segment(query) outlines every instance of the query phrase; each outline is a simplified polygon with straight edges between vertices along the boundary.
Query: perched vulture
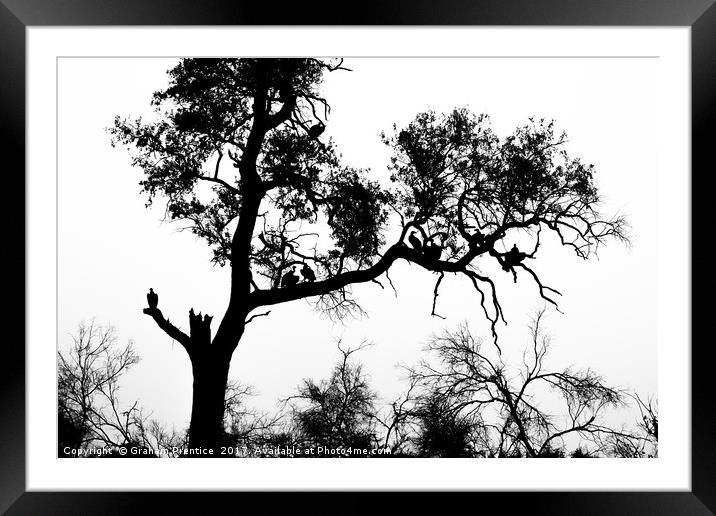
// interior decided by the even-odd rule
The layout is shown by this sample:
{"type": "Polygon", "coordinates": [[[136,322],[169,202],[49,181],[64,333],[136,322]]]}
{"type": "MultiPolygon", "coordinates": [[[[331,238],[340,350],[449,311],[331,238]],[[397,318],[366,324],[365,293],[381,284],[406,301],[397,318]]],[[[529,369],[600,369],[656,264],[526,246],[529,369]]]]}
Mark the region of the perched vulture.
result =
{"type": "Polygon", "coordinates": [[[154,292],[152,288],[150,288],[150,290],[148,294],[147,295],[147,301],[150,309],[151,308],[157,308],[158,304],[158,295],[154,292]]]}
{"type": "Polygon", "coordinates": [[[301,270],[301,273],[303,277],[304,277],[306,281],[311,282],[315,281],[316,277],[314,271],[306,264],[304,264],[301,270]]]}
{"type": "Polygon", "coordinates": [[[442,246],[433,242],[429,242],[425,247],[425,256],[433,260],[439,260],[442,254],[443,248],[442,246]]]}
{"type": "Polygon", "coordinates": [[[281,283],[281,287],[284,287],[296,285],[299,281],[299,277],[295,273],[295,267],[283,276],[281,283]]]}
{"type": "Polygon", "coordinates": [[[323,123],[319,122],[319,123],[310,127],[308,131],[308,135],[313,138],[317,138],[318,137],[325,131],[325,126],[323,123]]]}
{"type": "Polygon", "coordinates": [[[502,269],[506,271],[522,262],[527,256],[527,254],[521,251],[520,252],[515,243],[508,253],[504,253],[504,261],[502,269]]]}
{"type": "Polygon", "coordinates": [[[413,248],[416,250],[421,250],[422,246],[422,244],[419,238],[417,238],[415,231],[408,236],[408,240],[413,248]]]}

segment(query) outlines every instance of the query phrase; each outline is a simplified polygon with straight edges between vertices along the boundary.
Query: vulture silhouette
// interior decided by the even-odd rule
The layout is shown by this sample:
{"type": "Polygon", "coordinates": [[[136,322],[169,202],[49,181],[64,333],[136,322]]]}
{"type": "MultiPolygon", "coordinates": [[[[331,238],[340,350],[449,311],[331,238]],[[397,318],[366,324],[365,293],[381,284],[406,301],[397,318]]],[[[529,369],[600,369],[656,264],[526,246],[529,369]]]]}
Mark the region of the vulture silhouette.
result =
{"type": "Polygon", "coordinates": [[[310,127],[308,131],[308,135],[313,138],[316,138],[320,136],[325,130],[325,125],[321,122],[319,122],[319,123],[310,127]]]}
{"type": "Polygon", "coordinates": [[[151,308],[157,308],[158,304],[158,295],[154,292],[152,288],[151,287],[148,294],[147,292],[147,301],[150,309],[151,308]]]}
{"type": "Polygon", "coordinates": [[[419,238],[417,238],[416,234],[417,233],[413,232],[408,236],[408,240],[413,248],[416,250],[421,250],[422,246],[422,244],[419,238]]]}
{"type": "Polygon", "coordinates": [[[284,287],[296,285],[299,281],[299,277],[295,273],[295,267],[283,276],[281,283],[281,287],[284,287]]]}
{"type": "Polygon", "coordinates": [[[508,253],[504,254],[503,270],[507,271],[516,265],[520,263],[527,257],[527,253],[521,252],[517,247],[515,243],[508,253]]]}
{"type": "Polygon", "coordinates": [[[316,278],[314,271],[306,264],[304,264],[301,270],[301,273],[305,280],[309,282],[314,282],[316,278]]]}
{"type": "Polygon", "coordinates": [[[443,249],[443,246],[430,241],[425,247],[425,256],[433,260],[439,260],[441,257],[443,249]]]}

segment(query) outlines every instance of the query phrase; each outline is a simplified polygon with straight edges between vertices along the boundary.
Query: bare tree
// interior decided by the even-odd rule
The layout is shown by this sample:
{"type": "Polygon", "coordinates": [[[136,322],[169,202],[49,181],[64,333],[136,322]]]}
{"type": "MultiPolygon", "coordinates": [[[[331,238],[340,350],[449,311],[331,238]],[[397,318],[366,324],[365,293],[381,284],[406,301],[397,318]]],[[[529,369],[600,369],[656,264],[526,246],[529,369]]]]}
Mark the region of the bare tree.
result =
{"type": "Polygon", "coordinates": [[[651,397],[645,401],[637,393],[630,393],[630,397],[633,401],[632,405],[640,412],[634,428],[596,436],[593,440],[598,449],[603,453],[612,456],[624,458],[654,458],[658,456],[658,407],[655,399],[651,397]]]}
{"type": "Polygon", "coordinates": [[[159,456],[169,450],[180,450],[186,446],[186,433],[169,430],[146,414],[136,401],[130,404],[123,404],[119,395],[122,378],[139,360],[131,341],[122,347],[119,343],[115,328],[110,325],[99,325],[93,320],[88,323],[81,323],[68,349],[58,351],[58,456],[77,456],[77,451],[95,447],[109,448],[114,450],[101,456],[159,456]],[[125,449],[119,454],[119,448],[125,449]]]}
{"type": "Polygon", "coordinates": [[[370,387],[361,364],[352,363],[350,359],[353,354],[369,345],[365,343],[356,348],[344,348],[339,340],[337,345],[342,357],[334,369],[329,379],[317,382],[307,378],[299,388],[297,394],[286,399],[285,403],[290,402],[293,421],[297,440],[305,446],[331,448],[374,449],[377,440],[375,403],[377,396],[370,387]]]}
{"type": "Polygon", "coordinates": [[[468,457],[481,455],[480,439],[478,435],[484,427],[474,413],[464,413],[452,406],[449,399],[433,393],[429,393],[422,397],[411,413],[416,422],[416,434],[413,440],[416,455],[423,457],[468,457]]]}
{"type": "MultiPolygon", "coordinates": [[[[99,325],[92,321],[80,324],[69,349],[58,352],[58,417],[59,427],[58,452],[60,456],[70,456],[74,451],[94,446],[124,448],[126,454],[115,453],[111,455],[121,457],[133,455],[172,457],[181,457],[189,444],[187,430],[170,429],[146,415],[144,410],[136,401],[128,405],[123,404],[119,395],[121,379],[139,360],[131,342],[121,347],[114,327],[99,325]]],[[[247,400],[253,393],[252,389],[230,380],[225,395],[225,443],[234,447],[256,445],[277,425],[279,416],[270,417],[248,407],[247,400]]]]}
{"type": "Polygon", "coordinates": [[[635,400],[641,416],[641,420],[637,422],[637,426],[642,432],[646,439],[651,445],[653,449],[653,456],[656,456],[658,445],[658,405],[656,401],[653,397],[649,397],[645,402],[638,394],[631,395],[635,400]]]}
{"type": "Polygon", "coordinates": [[[397,399],[391,402],[387,408],[381,411],[376,411],[375,419],[381,434],[376,443],[377,448],[387,451],[390,456],[395,457],[412,455],[415,438],[416,426],[412,408],[417,382],[414,378],[408,377],[409,386],[406,391],[397,399]]]}
{"type": "MultiPolygon", "coordinates": [[[[546,371],[543,364],[550,344],[549,337],[543,334],[541,324],[544,314],[541,309],[530,326],[531,345],[524,352],[521,366],[515,370],[504,363],[500,355],[491,357],[482,340],[473,337],[466,325],[433,338],[426,349],[438,357],[436,366],[425,360],[417,367],[410,370],[410,376],[422,389],[422,393],[415,397],[415,415],[425,411],[433,416],[426,422],[434,425],[438,423],[454,430],[455,440],[452,444],[461,443],[461,453],[471,446],[489,456],[498,457],[537,457],[564,456],[570,437],[578,440],[581,455],[598,451],[594,443],[627,439],[631,444],[636,438],[634,434],[611,427],[603,421],[607,409],[625,406],[625,393],[606,384],[602,377],[589,369],[581,370],[546,371]],[[552,396],[563,408],[554,415],[541,407],[552,396]]],[[[423,425],[423,434],[436,435],[429,426],[423,425]]]]}
{"type": "Polygon", "coordinates": [[[134,445],[128,456],[135,454],[144,454],[153,457],[177,458],[183,456],[183,451],[187,448],[188,440],[188,435],[186,430],[177,430],[173,427],[170,429],[155,419],[149,419],[140,412],[134,421],[134,427],[132,435],[134,445]]]}
{"type": "Polygon", "coordinates": [[[254,389],[239,382],[230,380],[227,385],[225,400],[224,420],[226,449],[229,456],[253,456],[260,455],[262,446],[274,444],[280,433],[280,426],[283,418],[283,414],[268,414],[248,406],[248,399],[256,394],[254,389]]]}
{"type": "Polygon", "coordinates": [[[72,335],[72,345],[67,352],[58,351],[58,400],[60,429],[75,428],[78,438],[72,437],[67,445],[66,434],[59,436],[60,445],[81,448],[99,443],[109,446],[125,446],[133,443],[141,413],[136,402],[128,406],[120,406],[118,399],[119,380],[139,360],[130,341],[123,347],[118,346],[116,332],[112,326],[102,326],[92,322],[79,324],[76,335],[72,335]]]}

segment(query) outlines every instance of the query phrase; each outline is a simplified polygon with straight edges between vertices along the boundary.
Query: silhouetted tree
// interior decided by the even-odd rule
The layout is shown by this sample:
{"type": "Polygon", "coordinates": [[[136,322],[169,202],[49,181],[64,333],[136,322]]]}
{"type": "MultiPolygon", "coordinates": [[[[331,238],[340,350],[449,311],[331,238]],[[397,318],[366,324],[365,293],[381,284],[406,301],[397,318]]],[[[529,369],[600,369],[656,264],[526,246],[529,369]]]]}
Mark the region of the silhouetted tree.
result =
{"type": "Polygon", "coordinates": [[[537,256],[542,230],[552,231],[581,258],[588,258],[608,236],[624,239],[624,219],[603,217],[597,210],[600,199],[593,181],[593,168],[567,156],[564,135],[556,134],[552,123],[533,119],[502,141],[490,130],[488,118],[459,108],[443,116],[429,111],[382,140],[393,150],[391,187],[386,189],[364,171],[341,164],[332,141],[325,136],[330,105],[318,90],[324,74],[344,69],[341,60],[297,59],[184,59],[169,72],[169,87],[154,94],[157,122],[116,118],[112,141],[134,147],[132,163],[145,171],[141,183],[150,204],[157,196],[165,199],[168,218],[189,222],[192,231],[211,247],[215,264],[231,264],[230,301],[213,336],[210,329],[211,317],[190,313],[188,334],[168,321],[158,306],[143,309],[168,336],[182,344],[190,357],[194,380],[189,445],[216,449],[222,439],[223,403],[230,361],[248,323],[267,312],[267,306],[313,297],[318,308],[338,318],[361,308],[351,294],[352,284],[376,281],[400,258],[437,273],[432,314],[444,274],[450,273],[465,277],[478,292],[484,312],[494,331],[502,312],[493,280],[473,266],[479,260],[493,260],[516,277],[519,270],[535,281],[541,296],[552,303],[557,291],[543,284],[527,262],[537,256]],[[414,229],[425,243],[438,236],[444,248],[440,253],[413,248],[403,243],[414,229]],[[518,233],[530,234],[532,245],[519,260],[505,251],[518,233]],[[281,282],[287,272],[302,264],[309,264],[316,280],[281,282]],[[394,213],[400,228],[388,232],[389,213],[394,213]]]}
{"type": "Polygon", "coordinates": [[[351,355],[363,348],[365,344],[354,349],[343,348],[340,341],[337,346],[343,358],[334,368],[330,378],[317,383],[311,379],[305,379],[296,396],[292,396],[285,401],[292,401],[292,416],[294,423],[295,438],[305,447],[339,449],[373,449],[376,444],[376,395],[370,388],[361,364],[355,364],[350,361],[351,355]]]}
{"type": "Polygon", "coordinates": [[[281,414],[270,415],[249,407],[247,402],[249,398],[255,395],[254,390],[249,386],[230,380],[227,385],[225,396],[224,427],[224,442],[231,455],[248,456],[255,456],[258,449],[263,446],[270,445],[276,446],[281,441],[280,428],[281,414]]]}
{"type": "Polygon", "coordinates": [[[58,457],[72,457],[71,451],[82,449],[88,432],[87,427],[82,419],[82,415],[71,408],[65,400],[63,393],[61,391],[58,400],[58,457]]]}
{"type": "Polygon", "coordinates": [[[574,449],[574,450],[569,456],[572,458],[592,458],[593,456],[594,455],[587,450],[583,449],[581,445],[574,449]]]}
{"type": "Polygon", "coordinates": [[[441,396],[429,396],[421,400],[413,414],[417,421],[417,435],[414,440],[417,455],[423,457],[468,457],[478,455],[478,451],[474,448],[472,436],[473,431],[478,430],[479,424],[457,411],[441,396]]]}
{"type": "Polygon", "coordinates": [[[645,401],[637,394],[633,394],[632,396],[636,403],[640,413],[641,420],[637,422],[637,426],[642,432],[646,439],[653,445],[655,451],[658,441],[658,406],[656,400],[650,397],[645,401]]]}
{"type": "Polygon", "coordinates": [[[645,401],[637,394],[629,394],[641,416],[636,422],[635,429],[622,429],[622,431],[595,436],[594,442],[603,453],[620,458],[654,458],[658,456],[658,410],[657,403],[653,398],[649,398],[645,401]]]}
{"type": "MultiPolygon", "coordinates": [[[[615,429],[604,422],[605,409],[625,406],[625,393],[607,385],[601,377],[589,369],[581,371],[567,369],[557,372],[545,371],[543,367],[549,344],[549,338],[543,334],[540,325],[544,311],[538,312],[530,328],[531,344],[524,353],[522,366],[515,372],[502,361],[502,356],[491,357],[481,340],[473,337],[465,325],[432,338],[427,349],[437,356],[438,363],[433,365],[426,360],[410,371],[411,378],[423,389],[415,397],[416,406],[439,406],[441,414],[446,414],[455,421],[465,421],[465,427],[471,427],[480,443],[472,448],[494,457],[564,457],[568,438],[575,436],[580,438],[580,447],[607,439],[636,439],[633,433],[615,429]],[[552,414],[539,406],[551,397],[560,402],[564,410],[552,414]]],[[[458,429],[456,442],[465,444],[467,450],[467,433],[461,425],[458,429]]],[[[421,425],[421,433],[431,432],[434,417],[421,425]]]]}
{"type": "Polygon", "coordinates": [[[415,414],[413,409],[417,382],[414,378],[408,377],[409,386],[405,393],[391,403],[387,409],[382,411],[376,411],[375,420],[380,431],[375,447],[389,453],[381,455],[394,457],[415,455],[415,435],[416,431],[415,414]]]}
{"type": "Polygon", "coordinates": [[[123,347],[118,346],[116,332],[112,326],[101,326],[93,322],[80,324],[76,334],[72,336],[72,344],[67,351],[58,351],[58,409],[59,427],[58,444],[60,456],[70,456],[65,452],[66,446],[73,450],[85,449],[90,445],[99,444],[112,447],[129,446],[141,446],[136,437],[140,434],[138,423],[144,419],[136,403],[123,408],[118,401],[119,381],[124,373],[139,361],[130,342],[123,347]]]}
{"type": "MultiPolygon", "coordinates": [[[[158,456],[179,457],[188,444],[186,431],[169,430],[159,422],[144,415],[144,410],[136,403],[124,405],[119,395],[121,378],[139,361],[131,343],[123,347],[119,345],[115,329],[111,326],[98,325],[93,321],[80,324],[69,350],[58,351],[58,456],[68,457],[77,456],[70,450],[85,450],[91,446],[114,447],[115,453],[103,457],[158,456]],[[126,453],[120,453],[119,448],[124,448],[126,453]]],[[[224,444],[237,450],[258,447],[266,441],[276,440],[273,431],[278,426],[279,416],[269,416],[249,407],[247,401],[254,394],[252,389],[237,382],[228,381],[225,397],[224,426],[224,444]]]]}

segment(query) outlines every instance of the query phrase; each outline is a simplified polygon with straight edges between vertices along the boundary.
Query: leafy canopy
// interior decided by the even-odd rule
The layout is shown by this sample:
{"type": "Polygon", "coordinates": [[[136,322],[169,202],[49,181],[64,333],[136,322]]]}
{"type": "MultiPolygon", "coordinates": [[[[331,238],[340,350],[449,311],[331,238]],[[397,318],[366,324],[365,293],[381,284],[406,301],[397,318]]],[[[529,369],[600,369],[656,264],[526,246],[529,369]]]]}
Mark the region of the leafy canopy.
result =
{"type": "Polygon", "coordinates": [[[467,276],[481,296],[483,310],[494,326],[501,314],[493,280],[474,267],[479,258],[495,260],[517,280],[517,270],[525,270],[538,285],[541,296],[549,301],[557,291],[543,285],[524,259],[536,257],[543,229],[553,232],[582,259],[590,256],[608,236],[625,239],[626,222],[622,217],[604,218],[597,209],[601,199],[594,182],[594,167],[566,154],[566,135],[555,132],[554,122],[533,118],[502,140],[491,130],[488,115],[475,115],[463,107],[444,114],[428,111],[419,114],[407,125],[380,136],[392,151],[389,185],[370,178],[370,172],[343,165],[332,139],[322,135],[331,109],[320,90],[325,74],[345,69],[341,60],[297,59],[184,59],[170,71],[167,89],[154,93],[155,121],[116,119],[112,130],[113,142],[133,147],[132,163],[145,171],[141,185],[150,205],[157,196],[166,201],[167,218],[188,223],[187,228],[211,246],[214,263],[248,268],[254,302],[248,308],[314,296],[332,301],[325,306],[351,307],[350,284],[376,280],[399,257],[439,273],[434,297],[446,272],[467,276]],[[295,266],[311,267],[316,281],[281,286],[281,278],[295,266]],[[518,232],[531,236],[532,248],[506,252],[518,232]],[[413,231],[420,241],[421,250],[405,244],[413,231]],[[426,253],[427,244],[434,244],[438,252],[426,253]],[[492,298],[492,307],[488,309],[485,299],[492,298]]]}

